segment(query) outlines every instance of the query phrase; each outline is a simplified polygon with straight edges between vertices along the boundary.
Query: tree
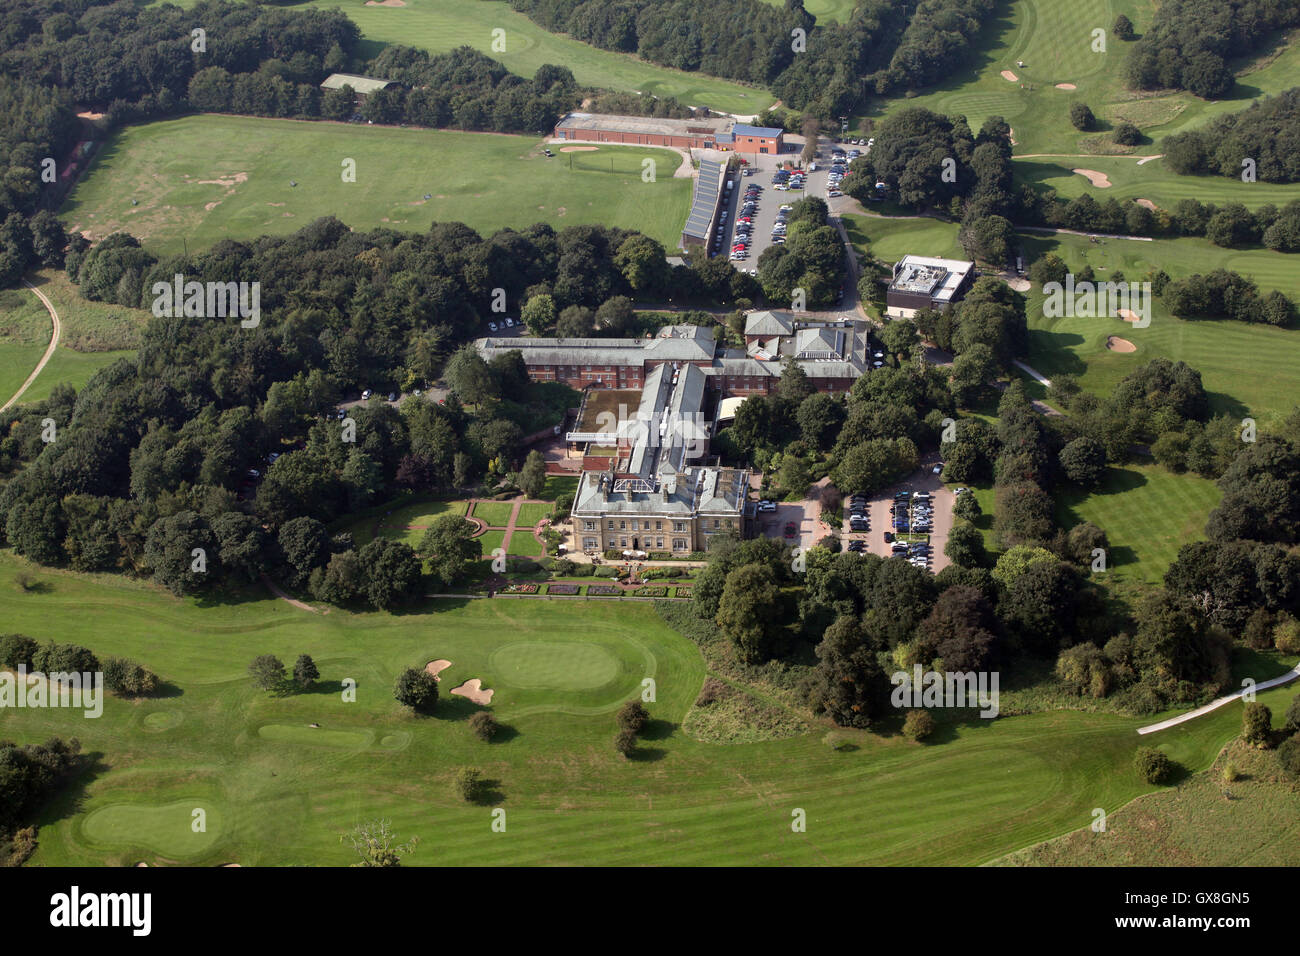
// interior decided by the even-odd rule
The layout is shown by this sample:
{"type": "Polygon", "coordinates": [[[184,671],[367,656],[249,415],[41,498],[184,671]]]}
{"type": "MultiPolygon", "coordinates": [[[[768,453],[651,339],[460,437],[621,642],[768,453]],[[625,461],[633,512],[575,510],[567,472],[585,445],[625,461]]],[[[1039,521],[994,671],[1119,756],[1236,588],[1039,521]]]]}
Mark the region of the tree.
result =
{"type": "Polygon", "coordinates": [[[572,305],[565,308],[559,315],[556,331],[557,336],[564,338],[586,338],[591,336],[595,327],[595,313],[591,308],[579,305],[572,305]]]}
{"type": "Polygon", "coordinates": [[[1125,41],[1129,41],[1135,39],[1135,30],[1132,22],[1125,14],[1119,14],[1114,22],[1112,29],[1112,33],[1118,38],[1125,41]]]}
{"type": "Polygon", "coordinates": [[[644,728],[650,717],[648,712],[639,699],[626,702],[617,714],[617,722],[620,729],[629,730],[636,734],[640,733],[644,728]]]}
{"type": "Polygon", "coordinates": [[[310,687],[320,676],[318,669],[310,655],[303,654],[298,657],[293,670],[293,679],[298,686],[305,689],[310,687]]]}
{"type": "Polygon", "coordinates": [[[557,311],[554,299],[551,295],[544,294],[531,296],[524,305],[521,315],[522,320],[530,332],[534,335],[540,336],[555,323],[557,316],[557,311]]]}
{"type": "Polygon", "coordinates": [[[1293,734],[1278,747],[1278,756],[1279,762],[1283,769],[1294,778],[1300,776],[1300,734],[1293,734]]]}
{"type": "Polygon", "coordinates": [[[937,727],[933,716],[928,710],[920,709],[914,709],[908,711],[903,724],[903,735],[914,741],[919,742],[931,736],[937,727]]]}
{"type": "Polygon", "coordinates": [[[982,509],[976,496],[970,492],[956,495],[953,508],[953,512],[956,517],[968,522],[976,523],[982,514],[982,509]]]}
{"type": "Polygon", "coordinates": [[[276,690],[281,688],[286,680],[285,666],[275,655],[260,655],[250,663],[248,670],[253,677],[256,685],[263,690],[276,690]]]}
{"type": "Polygon", "coordinates": [[[406,668],[399,676],[394,689],[395,699],[400,703],[411,708],[418,713],[430,713],[435,709],[439,694],[438,683],[433,675],[422,669],[406,668]]]}
{"type": "Polygon", "coordinates": [[[365,573],[365,594],[370,603],[378,609],[387,610],[407,601],[418,592],[422,573],[421,562],[412,549],[404,543],[376,537],[359,551],[358,560],[365,573]]]}
{"type": "Polygon", "coordinates": [[[420,841],[418,835],[403,845],[397,843],[388,820],[378,820],[358,825],[340,838],[340,842],[349,842],[361,860],[352,866],[361,867],[398,867],[402,856],[411,854],[420,841]]]}
{"type": "Polygon", "coordinates": [[[176,595],[191,594],[209,585],[212,575],[219,575],[220,567],[217,542],[206,521],[195,511],[183,511],[158,519],[150,528],[145,540],[144,559],[146,566],[152,569],[155,580],[176,595]]]}
{"type": "Polygon", "coordinates": [[[1105,472],[1107,464],[1107,458],[1105,449],[1100,442],[1088,437],[1079,437],[1066,444],[1062,449],[1058,457],[1063,470],[1071,481],[1085,488],[1092,488],[1098,484],[1105,472]]]}
{"type": "MultiPolygon", "coordinates": [[[[952,527],[943,552],[955,563],[964,567],[983,567],[988,559],[983,538],[980,531],[968,523],[952,527]]],[[[969,494],[961,497],[971,497],[969,494]]]]}
{"type": "Polygon", "coordinates": [[[1112,679],[1108,663],[1102,650],[1092,643],[1084,642],[1061,651],[1055,666],[1055,674],[1069,690],[1079,695],[1088,694],[1095,698],[1103,698],[1109,692],[1112,679]]]}
{"type": "Polygon", "coordinates": [[[491,741],[500,730],[500,725],[490,711],[478,711],[470,717],[468,724],[471,732],[482,741],[491,741]]]}
{"type": "Polygon", "coordinates": [[[476,405],[497,397],[496,384],[488,366],[474,346],[467,344],[450,358],[444,370],[443,378],[455,393],[465,402],[476,405]]]}
{"type": "Polygon", "coordinates": [[[1243,729],[1242,734],[1245,742],[1256,747],[1266,746],[1270,738],[1272,729],[1271,724],[1272,716],[1270,708],[1259,702],[1249,702],[1244,705],[1243,712],[1243,729]]]}
{"type": "Polygon", "coordinates": [[[542,495],[546,485],[546,461],[540,452],[534,449],[529,452],[520,473],[519,485],[526,497],[537,499],[542,495]]]}
{"type": "Polygon", "coordinates": [[[1173,761],[1163,752],[1147,747],[1140,747],[1134,754],[1134,767],[1141,779],[1148,783],[1159,784],[1167,782],[1173,775],[1175,768],[1173,761]]]}
{"type": "Polygon", "coordinates": [[[614,336],[627,335],[632,331],[635,324],[635,316],[632,300],[625,296],[615,296],[608,299],[599,306],[595,315],[596,326],[614,336]]]}
{"type": "Polygon", "coordinates": [[[1087,131],[1094,129],[1096,124],[1095,116],[1089,107],[1081,102],[1076,102],[1070,105],[1069,116],[1071,124],[1078,130],[1087,131]]]}
{"type": "Polygon", "coordinates": [[[463,767],[457,769],[453,777],[453,784],[456,794],[463,800],[470,803],[476,803],[483,799],[486,789],[486,783],[479,768],[463,767]]]}
{"type": "Polygon", "coordinates": [[[1114,140],[1117,144],[1131,146],[1136,145],[1141,142],[1142,134],[1139,128],[1134,124],[1127,122],[1120,122],[1115,125],[1113,136],[1114,140]]]}
{"type": "Polygon", "coordinates": [[[868,636],[860,621],[850,615],[840,615],[825,631],[816,651],[818,662],[808,686],[808,701],[815,713],[824,713],[839,726],[865,728],[888,711],[889,682],[873,650],[868,636]]]}
{"type": "Polygon", "coordinates": [[[741,660],[747,663],[759,663],[774,655],[780,627],[781,600],[775,576],[770,567],[755,563],[736,568],[727,574],[715,621],[721,631],[736,647],[741,660]]]}
{"type": "Polygon", "coordinates": [[[637,752],[638,740],[636,733],[630,730],[624,729],[620,729],[617,733],[614,739],[614,749],[626,759],[630,759],[637,752]]]}
{"type": "Polygon", "coordinates": [[[439,516],[426,531],[420,543],[420,553],[429,562],[431,574],[447,586],[452,586],[464,578],[473,563],[482,558],[482,542],[474,536],[478,526],[455,513],[439,516]]]}

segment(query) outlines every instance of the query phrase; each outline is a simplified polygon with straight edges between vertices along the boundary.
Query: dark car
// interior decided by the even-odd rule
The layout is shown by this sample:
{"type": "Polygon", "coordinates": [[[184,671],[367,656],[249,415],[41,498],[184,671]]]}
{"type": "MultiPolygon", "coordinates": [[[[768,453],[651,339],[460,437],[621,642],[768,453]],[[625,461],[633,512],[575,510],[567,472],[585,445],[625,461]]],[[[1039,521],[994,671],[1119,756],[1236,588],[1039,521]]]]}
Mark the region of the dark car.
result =
{"type": "Polygon", "coordinates": [[[884,541],[887,543],[893,542],[894,538],[893,532],[888,531],[884,531],[884,541]]]}
{"type": "Polygon", "coordinates": [[[791,521],[786,523],[784,530],[785,537],[792,538],[798,534],[798,526],[796,522],[791,521]]]}

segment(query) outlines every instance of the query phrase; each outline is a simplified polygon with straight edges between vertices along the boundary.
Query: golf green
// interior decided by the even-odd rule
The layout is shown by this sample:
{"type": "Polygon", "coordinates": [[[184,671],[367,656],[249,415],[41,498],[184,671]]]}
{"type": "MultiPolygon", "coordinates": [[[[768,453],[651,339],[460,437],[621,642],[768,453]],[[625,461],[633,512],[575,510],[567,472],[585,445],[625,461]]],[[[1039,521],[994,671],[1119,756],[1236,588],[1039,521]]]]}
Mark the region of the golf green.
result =
{"type": "Polygon", "coordinates": [[[604,687],[619,676],[621,668],[619,660],[602,646],[583,643],[550,643],[522,642],[504,645],[492,653],[488,662],[503,682],[531,689],[584,690],[604,687]]]}
{"type": "Polygon", "coordinates": [[[147,849],[167,857],[184,860],[203,856],[217,841],[221,832],[221,814],[210,799],[197,798],[159,805],[115,803],[92,810],[81,823],[81,836],[88,842],[120,847],[137,847],[147,849]],[[198,833],[194,828],[201,818],[203,829],[198,833]],[[202,817],[196,816],[196,811],[202,811],[202,817]]]}

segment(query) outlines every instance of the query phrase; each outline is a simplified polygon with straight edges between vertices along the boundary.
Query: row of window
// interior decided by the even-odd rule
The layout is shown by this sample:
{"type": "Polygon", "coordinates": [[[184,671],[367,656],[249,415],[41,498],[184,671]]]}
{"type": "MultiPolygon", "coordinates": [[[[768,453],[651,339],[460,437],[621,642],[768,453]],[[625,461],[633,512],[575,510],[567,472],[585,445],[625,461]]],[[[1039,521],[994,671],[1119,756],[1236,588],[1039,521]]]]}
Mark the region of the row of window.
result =
{"type": "MultiPolygon", "coordinates": [[[[631,519],[629,529],[629,522],[625,519],[618,519],[617,524],[617,530],[646,531],[662,531],[664,522],[660,520],[654,520],[652,529],[650,519],[641,520],[631,519]]],[[[734,529],[734,519],[725,519],[713,518],[712,523],[713,529],[718,530],[723,528],[734,529]]],[[[677,532],[685,532],[689,530],[687,521],[673,521],[672,531],[677,532]]],[[[584,531],[598,531],[598,521],[594,519],[584,520],[584,531]]],[[[607,530],[611,531],[616,530],[616,519],[607,519],[607,530]]],[[[703,524],[706,528],[708,519],[704,519],[703,524]]]]}
{"type": "MultiPolygon", "coordinates": [[[[648,550],[652,548],[661,551],[664,547],[665,538],[659,537],[654,539],[647,538],[637,542],[641,549],[648,550]]],[[[672,538],[671,543],[671,550],[678,552],[690,551],[689,539],[683,538],[672,538]]],[[[630,547],[628,537],[618,538],[611,537],[605,547],[626,549],[630,547]]],[[[600,549],[600,539],[596,537],[583,537],[583,550],[591,551],[600,549]]]]}

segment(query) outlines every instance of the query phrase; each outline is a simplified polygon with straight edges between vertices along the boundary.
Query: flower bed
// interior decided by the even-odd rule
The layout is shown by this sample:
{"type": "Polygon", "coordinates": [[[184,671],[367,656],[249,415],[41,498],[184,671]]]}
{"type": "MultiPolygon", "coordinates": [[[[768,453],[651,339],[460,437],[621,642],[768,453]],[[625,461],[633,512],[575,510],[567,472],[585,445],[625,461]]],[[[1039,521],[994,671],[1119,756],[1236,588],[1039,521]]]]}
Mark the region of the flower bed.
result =
{"type": "Polygon", "coordinates": [[[580,585],[574,584],[550,584],[547,588],[547,594],[560,595],[578,595],[581,589],[580,585]]]}
{"type": "Polygon", "coordinates": [[[509,583],[502,589],[502,593],[537,594],[539,589],[537,584],[533,583],[509,583]]]}
{"type": "Polygon", "coordinates": [[[677,587],[676,589],[675,596],[679,598],[690,598],[692,595],[692,588],[688,587],[677,587]]]}
{"type": "Polygon", "coordinates": [[[622,589],[618,587],[610,585],[600,585],[594,584],[588,586],[587,594],[591,596],[600,595],[600,596],[617,595],[622,594],[622,589]]]}
{"type": "Polygon", "coordinates": [[[640,597],[666,597],[668,593],[668,588],[661,586],[649,586],[638,588],[633,595],[640,597]]]}

